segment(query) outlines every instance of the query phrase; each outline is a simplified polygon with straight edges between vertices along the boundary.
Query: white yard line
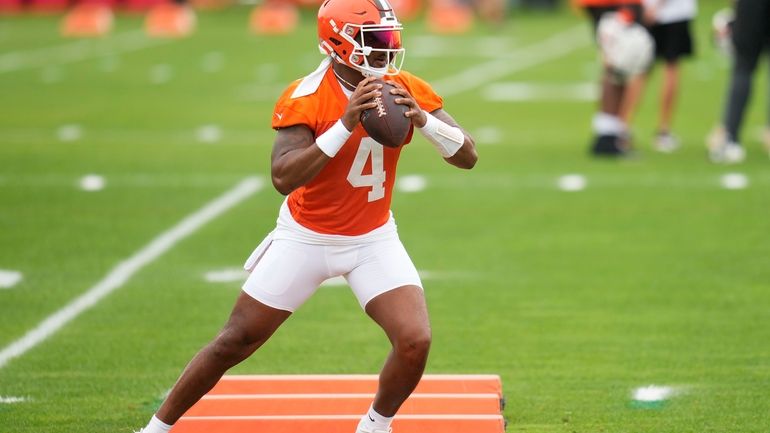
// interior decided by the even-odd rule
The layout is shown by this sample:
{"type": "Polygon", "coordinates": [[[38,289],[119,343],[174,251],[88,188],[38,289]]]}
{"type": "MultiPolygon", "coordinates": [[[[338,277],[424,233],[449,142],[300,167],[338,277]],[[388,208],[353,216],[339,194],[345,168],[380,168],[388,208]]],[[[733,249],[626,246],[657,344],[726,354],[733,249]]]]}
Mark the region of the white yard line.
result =
{"type": "Polygon", "coordinates": [[[0,269],[0,289],[9,289],[13,287],[19,283],[23,279],[23,275],[21,272],[14,270],[8,270],[0,269]]]}
{"type": "Polygon", "coordinates": [[[634,390],[632,396],[632,400],[639,402],[660,402],[669,399],[676,394],[677,390],[672,387],[668,386],[648,385],[650,386],[641,387],[634,390]]]}
{"type": "Polygon", "coordinates": [[[0,404],[12,404],[25,402],[30,400],[30,399],[26,397],[8,396],[0,396],[0,404]]]}
{"type": "Polygon", "coordinates": [[[52,65],[57,65],[76,62],[92,58],[114,55],[118,53],[134,51],[150,47],[170,43],[170,39],[154,39],[147,36],[144,30],[133,30],[102,39],[89,39],[50,47],[6,53],[0,56],[0,74],[52,65]]]}
{"type": "Polygon", "coordinates": [[[77,142],[87,136],[90,141],[95,141],[101,144],[112,143],[123,144],[137,142],[161,141],[168,144],[210,145],[211,141],[201,140],[201,131],[204,139],[210,139],[219,133],[219,143],[228,145],[247,146],[261,145],[272,146],[275,132],[271,129],[223,127],[217,124],[191,126],[186,128],[152,129],[124,128],[98,128],[91,125],[84,126],[70,123],[57,127],[45,126],[25,128],[4,127],[0,129],[0,142],[4,144],[25,144],[42,142],[47,143],[53,141],[63,143],[77,142]],[[213,125],[217,130],[211,130],[213,125]]]}
{"type": "Polygon", "coordinates": [[[578,25],[541,41],[526,47],[514,50],[494,60],[482,63],[445,78],[433,81],[433,86],[441,96],[450,96],[474,89],[490,82],[504,77],[514,72],[526,69],[568,54],[591,43],[588,30],[582,25],[578,25]]]}
{"type": "Polygon", "coordinates": [[[497,82],[485,86],[482,92],[482,96],[485,100],[506,102],[513,101],[595,101],[598,97],[598,86],[596,82],[573,83],[518,82],[497,82]]]}
{"type": "Polygon", "coordinates": [[[59,310],[45,319],[32,330],[0,351],[0,369],[11,360],[22,355],[55,333],[72,320],[123,285],[137,272],[157,259],[179,242],[198,230],[203,226],[261,189],[263,185],[262,179],[251,177],[243,180],[234,187],[185,218],[172,228],[158,236],[136,253],[113,268],[105,277],[84,293],[59,310]]]}

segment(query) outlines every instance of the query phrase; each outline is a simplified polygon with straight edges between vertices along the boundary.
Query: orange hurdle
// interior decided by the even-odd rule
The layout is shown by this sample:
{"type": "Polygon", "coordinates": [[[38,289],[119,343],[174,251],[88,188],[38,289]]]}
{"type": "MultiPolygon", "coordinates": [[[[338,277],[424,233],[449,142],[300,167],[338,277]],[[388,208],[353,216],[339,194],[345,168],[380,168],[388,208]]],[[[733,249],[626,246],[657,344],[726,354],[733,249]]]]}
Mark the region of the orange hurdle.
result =
{"type": "MultiPolygon", "coordinates": [[[[190,409],[184,416],[247,416],[270,415],[333,415],[337,414],[352,415],[365,413],[373,400],[375,394],[254,394],[250,395],[207,395],[190,409]]],[[[405,401],[398,413],[404,415],[413,414],[481,414],[500,415],[500,397],[496,394],[414,394],[405,401]]]]}
{"type": "MultiPolygon", "coordinates": [[[[170,433],[319,433],[351,433],[355,430],[362,414],[366,412],[374,397],[378,384],[378,375],[245,375],[241,376],[224,376],[215,387],[186,413],[173,427],[170,433]]],[[[504,433],[505,421],[501,414],[502,388],[500,377],[496,375],[424,375],[414,392],[405,402],[393,422],[394,432],[403,433],[504,433]]]]}
{"type": "MultiPolygon", "coordinates": [[[[220,381],[208,394],[221,394],[339,394],[368,394],[376,392],[378,384],[378,375],[234,375],[223,377],[220,381]]],[[[495,393],[502,399],[502,384],[499,376],[495,375],[424,375],[414,393],[495,393]]]]}
{"type": "MultiPolygon", "coordinates": [[[[355,431],[361,415],[298,416],[253,416],[231,417],[222,416],[200,417],[182,417],[172,429],[170,433],[245,433],[249,432],[272,433],[350,433],[355,431]]],[[[394,433],[504,433],[505,424],[502,415],[396,415],[393,424],[394,433]]]]}

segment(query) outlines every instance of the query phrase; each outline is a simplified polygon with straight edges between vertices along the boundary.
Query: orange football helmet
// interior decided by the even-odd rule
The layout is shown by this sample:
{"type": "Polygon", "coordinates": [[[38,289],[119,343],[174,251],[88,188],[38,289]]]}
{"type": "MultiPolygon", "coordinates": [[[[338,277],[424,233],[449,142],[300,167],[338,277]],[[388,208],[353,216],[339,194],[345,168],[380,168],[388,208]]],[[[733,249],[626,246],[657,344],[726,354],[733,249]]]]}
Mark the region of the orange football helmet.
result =
{"type": "Polygon", "coordinates": [[[366,76],[372,75],[379,77],[398,74],[402,65],[405,51],[401,43],[401,31],[403,27],[396,17],[394,11],[387,0],[325,0],[318,11],[318,27],[319,49],[337,61],[358,70],[366,76]]]}

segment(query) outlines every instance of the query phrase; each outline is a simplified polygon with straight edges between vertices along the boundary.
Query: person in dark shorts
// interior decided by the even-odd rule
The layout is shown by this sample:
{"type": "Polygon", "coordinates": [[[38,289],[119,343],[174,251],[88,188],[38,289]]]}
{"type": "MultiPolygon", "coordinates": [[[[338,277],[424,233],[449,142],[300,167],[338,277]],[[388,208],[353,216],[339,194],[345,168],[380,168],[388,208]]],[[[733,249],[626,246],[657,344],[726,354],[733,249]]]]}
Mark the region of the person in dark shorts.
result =
{"type": "MultiPolygon", "coordinates": [[[[710,135],[708,142],[709,158],[716,163],[741,163],[745,158],[745,152],[740,140],[740,131],[746,108],[752,89],[752,78],[762,52],[766,53],[770,58],[770,0],[736,0],[735,5],[735,18],[732,28],[732,40],[734,47],[734,56],[730,82],[722,120],[722,126],[710,135]]],[[[770,106],[768,106],[768,117],[765,130],[765,145],[770,152],[770,106]]],[[[770,105],[770,93],[767,101],[770,105]]]]}
{"type": "MultiPolygon", "coordinates": [[[[697,13],[697,7],[696,0],[644,0],[644,15],[643,22],[647,27],[655,42],[655,57],[664,64],[664,68],[660,98],[660,108],[654,146],[656,150],[666,153],[674,152],[679,146],[679,141],[671,132],[675,108],[679,91],[680,63],[681,59],[692,56],[694,50],[690,26],[697,13]]],[[[623,108],[621,116],[625,122],[629,123],[637,107],[644,85],[648,78],[649,73],[633,80],[629,87],[629,95],[623,108]]]]}

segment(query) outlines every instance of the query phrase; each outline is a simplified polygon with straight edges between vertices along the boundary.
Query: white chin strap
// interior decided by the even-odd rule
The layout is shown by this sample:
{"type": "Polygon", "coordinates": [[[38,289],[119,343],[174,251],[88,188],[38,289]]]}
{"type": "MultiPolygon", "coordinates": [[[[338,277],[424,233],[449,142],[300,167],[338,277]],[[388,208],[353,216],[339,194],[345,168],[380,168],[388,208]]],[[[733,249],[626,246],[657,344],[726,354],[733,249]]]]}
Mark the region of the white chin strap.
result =
{"type": "Polygon", "coordinates": [[[366,77],[374,77],[380,79],[382,79],[385,75],[385,73],[382,73],[363,69],[359,69],[362,74],[366,77]]]}

